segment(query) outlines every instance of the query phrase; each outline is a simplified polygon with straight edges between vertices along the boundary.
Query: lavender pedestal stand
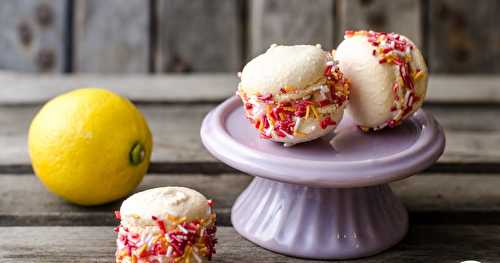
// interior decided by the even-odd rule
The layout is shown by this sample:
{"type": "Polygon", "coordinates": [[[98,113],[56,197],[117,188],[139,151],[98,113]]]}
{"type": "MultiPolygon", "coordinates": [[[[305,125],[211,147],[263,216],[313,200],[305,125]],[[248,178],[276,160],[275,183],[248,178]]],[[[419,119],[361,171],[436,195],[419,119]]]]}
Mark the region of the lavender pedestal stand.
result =
{"type": "Polygon", "coordinates": [[[290,256],[319,259],[345,259],[369,256],[380,252],[396,244],[405,236],[408,226],[408,217],[406,209],[390,189],[389,182],[404,178],[424,169],[437,160],[444,150],[445,140],[442,130],[432,116],[420,110],[398,127],[373,133],[364,133],[358,130],[348,115],[344,116],[335,135],[287,148],[280,144],[261,139],[245,118],[239,99],[233,96],[208,114],[202,123],[201,136],[204,145],[213,155],[226,164],[256,177],[234,204],[231,217],[234,228],[247,239],[267,249],[290,256]]]}

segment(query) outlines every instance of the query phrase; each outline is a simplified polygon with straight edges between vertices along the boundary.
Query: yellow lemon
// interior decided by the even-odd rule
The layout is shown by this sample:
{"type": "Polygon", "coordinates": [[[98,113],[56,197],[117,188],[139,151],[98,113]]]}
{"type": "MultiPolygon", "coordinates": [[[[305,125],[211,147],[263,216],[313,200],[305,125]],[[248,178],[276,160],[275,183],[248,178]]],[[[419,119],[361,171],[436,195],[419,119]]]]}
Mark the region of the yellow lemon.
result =
{"type": "Polygon", "coordinates": [[[106,203],[123,197],[132,191],[141,181],[149,165],[152,148],[152,136],[144,117],[134,105],[126,99],[106,90],[95,88],[84,88],[61,95],[51,100],[40,110],[31,123],[28,139],[29,151],[33,167],[36,174],[48,190],[71,202],[83,205],[96,205],[106,203]]]}

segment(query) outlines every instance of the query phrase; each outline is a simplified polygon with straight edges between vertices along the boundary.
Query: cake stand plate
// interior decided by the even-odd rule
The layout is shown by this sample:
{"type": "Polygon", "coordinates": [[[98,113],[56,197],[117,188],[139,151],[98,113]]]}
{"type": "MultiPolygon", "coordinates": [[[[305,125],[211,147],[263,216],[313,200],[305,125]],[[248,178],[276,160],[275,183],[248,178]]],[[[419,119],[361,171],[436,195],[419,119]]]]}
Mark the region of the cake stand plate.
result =
{"type": "Polygon", "coordinates": [[[407,177],[428,167],[437,160],[444,150],[445,140],[442,130],[432,116],[420,110],[396,128],[368,133],[361,132],[353,122],[349,115],[345,114],[335,133],[310,142],[286,148],[282,144],[260,139],[257,132],[246,119],[239,99],[235,96],[225,101],[205,117],[201,130],[202,143],[215,157],[232,167],[256,177],[243,193],[239,196],[232,209],[231,219],[234,227],[245,238],[269,250],[292,256],[319,259],[343,259],[363,257],[378,253],[396,244],[405,236],[408,226],[408,212],[391,190],[387,183],[407,177]]]}

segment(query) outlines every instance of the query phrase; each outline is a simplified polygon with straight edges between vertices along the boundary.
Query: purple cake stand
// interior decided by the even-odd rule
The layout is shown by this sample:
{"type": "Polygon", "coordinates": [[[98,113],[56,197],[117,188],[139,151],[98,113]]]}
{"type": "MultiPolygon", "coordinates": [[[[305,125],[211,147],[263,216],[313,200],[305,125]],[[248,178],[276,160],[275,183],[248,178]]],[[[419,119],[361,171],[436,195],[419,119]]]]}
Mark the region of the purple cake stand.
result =
{"type": "Polygon", "coordinates": [[[319,259],[343,259],[363,257],[378,253],[396,244],[405,236],[408,226],[408,212],[391,190],[387,183],[407,177],[428,167],[437,160],[444,150],[445,140],[442,130],[432,116],[420,110],[398,127],[371,133],[364,133],[358,130],[349,115],[345,115],[334,134],[306,143],[287,148],[278,143],[260,139],[257,132],[245,118],[241,103],[237,97],[231,97],[207,115],[202,124],[201,137],[206,148],[221,161],[237,169],[256,177],[234,204],[231,217],[234,228],[244,237],[269,250],[292,256],[319,259]]]}

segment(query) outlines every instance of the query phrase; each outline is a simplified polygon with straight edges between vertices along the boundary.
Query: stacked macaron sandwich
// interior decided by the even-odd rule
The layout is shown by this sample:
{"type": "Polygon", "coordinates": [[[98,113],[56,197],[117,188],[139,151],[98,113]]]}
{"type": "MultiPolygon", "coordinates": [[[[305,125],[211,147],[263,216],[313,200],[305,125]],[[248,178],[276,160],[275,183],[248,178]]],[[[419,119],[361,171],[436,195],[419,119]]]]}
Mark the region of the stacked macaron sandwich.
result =
{"type": "Polygon", "coordinates": [[[212,201],[207,199],[201,194],[191,189],[182,187],[162,187],[144,191],[133,195],[123,202],[120,211],[115,213],[121,224],[114,230],[118,233],[116,256],[116,263],[137,263],[204,262],[210,260],[215,251],[216,238],[215,213],[212,208],[212,201]]]}
{"type": "Polygon", "coordinates": [[[412,41],[400,34],[368,31],[347,31],[344,40],[337,49],[330,52],[323,51],[320,46],[305,45],[289,46],[272,45],[267,51],[250,61],[242,70],[237,93],[243,101],[246,116],[259,132],[261,138],[283,143],[287,146],[316,139],[331,132],[340,121],[346,108],[358,126],[365,131],[395,127],[422,106],[427,87],[427,68],[421,53],[412,41]]]}
{"type": "Polygon", "coordinates": [[[242,71],[238,92],[244,103],[245,112],[247,117],[259,131],[261,137],[290,145],[315,139],[324,135],[333,130],[342,117],[344,108],[347,103],[349,95],[349,83],[343,76],[331,53],[323,51],[319,45],[278,46],[273,45],[268,51],[249,62],[242,71]]]}

